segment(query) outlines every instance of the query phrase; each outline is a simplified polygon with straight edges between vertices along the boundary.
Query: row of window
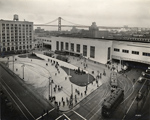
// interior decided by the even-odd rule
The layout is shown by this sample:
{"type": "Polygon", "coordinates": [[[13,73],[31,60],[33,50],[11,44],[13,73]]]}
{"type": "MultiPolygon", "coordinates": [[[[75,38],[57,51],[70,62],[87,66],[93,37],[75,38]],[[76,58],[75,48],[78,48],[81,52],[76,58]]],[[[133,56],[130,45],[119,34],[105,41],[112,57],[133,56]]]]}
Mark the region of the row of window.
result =
{"type": "MultiPolygon", "coordinates": [[[[131,53],[135,55],[139,55],[139,51],[132,51],[131,53]]],[[[150,56],[150,53],[144,52],[141,54],[144,56],[150,56]]],[[[122,48],[122,52],[125,53],[129,53],[129,50],[123,49],[122,48]]],[[[120,52],[120,49],[116,48],[114,48],[115,53],[116,52],[120,52]]]]}
{"type": "Polygon", "coordinates": [[[5,43],[1,44],[4,46],[8,45],[6,46],[13,45],[11,46],[15,45],[24,44],[28,44],[28,43],[32,44],[32,42],[16,42],[12,43],[5,43]]]}
{"type": "Polygon", "coordinates": [[[10,51],[13,50],[11,51],[16,50],[21,50],[25,49],[24,50],[33,48],[32,47],[32,45],[28,45],[26,46],[20,46],[12,47],[8,47],[4,48],[6,47],[1,48],[2,51],[10,51]]]}
{"type": "Polygon", "coordinates": [[[36,39],[39,40],[49,42],[51,42],[51,40],[41,39],[36,39]]]}
{"type": "Polygon", "coordinates": [[[2,23],[2,26],[10,26],[8,25],[15,26],[27,26],[32,27],[32,25],[26,24],[28,25],[22,24],[6,24],[2,23]]]}
{"type": "MultiPolygon", "coordinates": [[[[70,50],[69,47],[69,43],[67,42],[65,42],[65,49],[64,46],[64,42],[60,42],[61,50],[62,50],[66,49],[64,50],[74,51],[74,45],[75,47],[74,43],[70,43],[70,50]]],[[[95,58],[95,46],[90,46],[90,56],[91,58],[95,58]]],[[[87,56],[87,45],[83,45],[83,56],[87,56]]],[[[81,53],[81,45],[80,44],[76,44],[76,52],[81,53]]],[[[56,50],[59,50],[59,41],[56,41],[56,50]]]]}

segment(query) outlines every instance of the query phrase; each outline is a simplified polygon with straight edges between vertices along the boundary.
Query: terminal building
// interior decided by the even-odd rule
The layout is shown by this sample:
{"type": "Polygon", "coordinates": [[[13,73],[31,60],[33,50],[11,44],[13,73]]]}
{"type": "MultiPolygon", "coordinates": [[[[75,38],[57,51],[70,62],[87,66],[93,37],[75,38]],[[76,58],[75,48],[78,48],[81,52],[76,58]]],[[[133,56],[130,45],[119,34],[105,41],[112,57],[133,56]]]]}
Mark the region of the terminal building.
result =
{"type": "Polygon", "coordinates": [[[19,19],[18,15],[14,15],[14,16],[13,20],[2,20],[1,18],[0,23],[0,52],[4,54],[7,53],[11,53],[24,52],[32,49],[33,35],[33,22],[23,21],[19,21],[19,19]]]}
{"type": "Polygon", "coordinates": [[[133,61],[148,64],[150,64],[150,43],[138,42],[124,41],[112,40],[102,39],[84,38],[66,37],[59,36],[59,37],[52,36],[50,37],[36,37],[34,38],[38,41],[41,41],[43,45],[41,45],[42,47],[46,45],[49,49],[53,51],[58,50],[67,50],[76,52],[80,54],[84,57],[99,63],[105,64],[113,59],[127,61],[133,61]]]}

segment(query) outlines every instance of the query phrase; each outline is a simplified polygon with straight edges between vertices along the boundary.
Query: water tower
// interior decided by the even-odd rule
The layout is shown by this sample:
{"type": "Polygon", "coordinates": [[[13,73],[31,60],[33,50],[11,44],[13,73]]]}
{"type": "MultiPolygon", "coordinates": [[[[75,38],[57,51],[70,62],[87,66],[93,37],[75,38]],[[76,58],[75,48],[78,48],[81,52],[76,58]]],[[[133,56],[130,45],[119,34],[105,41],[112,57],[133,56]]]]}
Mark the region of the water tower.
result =
{"type": "Polygon", "coordinates": [[[13,19],[14,21],[18,21],[19,19],[18,15],[16,14],[15,14],[13,19]]]}

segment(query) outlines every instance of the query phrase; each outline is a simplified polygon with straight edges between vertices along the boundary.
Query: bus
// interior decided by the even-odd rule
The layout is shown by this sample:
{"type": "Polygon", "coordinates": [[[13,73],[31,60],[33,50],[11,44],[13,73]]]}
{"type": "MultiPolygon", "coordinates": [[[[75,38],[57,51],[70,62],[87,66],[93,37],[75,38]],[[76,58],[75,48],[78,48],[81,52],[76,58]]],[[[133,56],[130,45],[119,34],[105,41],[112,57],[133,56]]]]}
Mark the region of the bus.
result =
{"type": "Polygon", "coordinates": [[[123,101],[124,97],[124,90],[122,88],[118,88],[113,92],[112,92],[110,96],[109,95],[106,99],[105,98],[103,103],[102,106],[102,116],[106,117],[110,117],[115,109],[116,109],[119,104],[123,101]]]}

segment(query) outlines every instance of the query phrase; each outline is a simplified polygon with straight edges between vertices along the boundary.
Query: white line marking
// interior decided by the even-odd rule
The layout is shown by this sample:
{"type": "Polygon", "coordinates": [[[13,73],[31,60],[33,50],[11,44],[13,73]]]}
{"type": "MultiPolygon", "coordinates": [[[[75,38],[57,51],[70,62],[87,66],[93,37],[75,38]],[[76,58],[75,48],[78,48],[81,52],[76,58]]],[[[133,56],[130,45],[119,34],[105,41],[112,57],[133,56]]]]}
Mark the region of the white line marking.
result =
{"type": "Polygon", "coordinates": [[[135,97],[128,109],[124,116],[122,120],[124,120],[124,119],[131,108],[136,98],[137,97],[135,97]]]}
{"type": "Polygon", "coordinates": [[[61,115],[57,118],[55,119],[57,120],[63,116],[64,115],[61,115]]]}
{"type": "MultiPolygon", "coordinates": [[[[49,113],[53,111],[55,108],[54,108],[50,110],[47,112],[49,113]]],[[[42,118],[42,116],[40,116],[35,120],[38,120],[42,118]]],[[[43,115],[44,117],[47,113],[44,113],[43,115]]]]}
{"type": "MultiPolygon", "coordinates": [[[[124,119],[131,108],[136,98],[137,97],[135,97],[128,109],[124,116],[122,120],[124,120],[124,119]]],[[[139,91],[139,93],[142,89],[147,80],[146,79],[139,91]]]]}
{"type": "Polygon", "coordinates": [[[71,120],[67,115],[63,114],[68,120],[71,120]]]}
{"type": "Polygon", "coordinates": [[[5,84],[15,96],[23,106],[34,119],[35,119],[35,118],[26,107],[16,95],[11,89],[4,81],[5,80],[1,78],[5,84]]]}
{"type": "Polygon", "coordinates": [[[142,89],[147,80],[148,79],[146,79],[141,88],[139,91],[140,93],[142,89]]]}
{"type": "Polygon", "coordinates": [[[129,94],[127,98],[126,96],[126,100],[125,98],[121,103],[122,104],[133,94],[134,90],[134,85],[138,82],[135,82],[132,86],[133,90],[130,95],[129,94]]]}
{"type": "Polygon", "coordinates": [[[20,110],[25,117],[25,118],[29,120],[25,114],[24,113],[16,102],[7,90],[4,86],[0,83],[2,86],[6,91],[11,98],[20,110]]]}
{"type": "Polygon", "coordinates": [[[82,116],[75,111],[73,109],[73,112],[82,118],[82,119],[87,120],[87,119],[82,116]]]}
{"type": "Polygon", "coordinates": [[[91,117],[89,120],[91,120],[101,109],[101,108],[92,116],[91,117]]]}
{"type": "MultiPolygon", "coordinates": [[[[85,118],[92,113],[95,109],[95,108],[99,107],[100,109],[100,105],[104,99],[105,98],[101,99],[101,100],[97,105],[97,106],[92,109],[85,117],[85,118]]],[[[99,110],[98,109],[98,111],[99,111],[99,110]]],[[[97,112],[96,111],[96,113],[97,113],[97,112]]],[[[95,113],[94,112],[94,114],[95,114],[95,113]]]]}

